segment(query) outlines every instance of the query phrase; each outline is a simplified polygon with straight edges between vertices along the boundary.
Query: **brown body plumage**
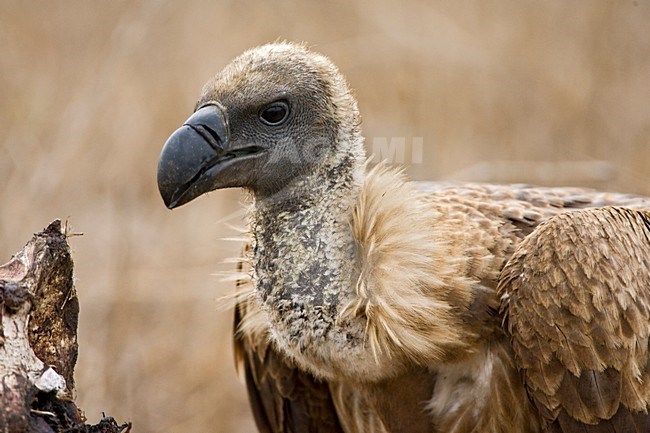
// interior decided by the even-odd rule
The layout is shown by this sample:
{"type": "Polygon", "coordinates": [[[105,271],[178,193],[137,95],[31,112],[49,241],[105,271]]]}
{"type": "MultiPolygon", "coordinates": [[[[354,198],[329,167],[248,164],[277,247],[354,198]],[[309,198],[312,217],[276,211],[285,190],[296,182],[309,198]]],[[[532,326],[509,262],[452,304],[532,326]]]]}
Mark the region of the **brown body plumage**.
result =
{"type": "Polygon", "coordinates": [[[194,116],[170,139],[161,156],[158,182],[167,205],[174,208],[211,189],[241,185],[252,192],[251,239],[240,268],[252,278],[240,282],[235,318],[237,355],[245,375],[258,428],[271,432],[602,432],[647,431],[650,384],[647,377],[650,294],[650,213],[639,209],[650,208],[650,199],[578,189],[533,188],[518,186],[414,184],[397,171],[380,166],[366,170],[356,104],[339,72],[327,59],[294,44],[271,44],[245,53],[206,86],[194,116]],[[202,161],[186,174],[193,158],[202,161]],[[293,153],[310,151],[307,159],[293,153]],[[201,157],[187,156],[189,147],[201,157]]]}

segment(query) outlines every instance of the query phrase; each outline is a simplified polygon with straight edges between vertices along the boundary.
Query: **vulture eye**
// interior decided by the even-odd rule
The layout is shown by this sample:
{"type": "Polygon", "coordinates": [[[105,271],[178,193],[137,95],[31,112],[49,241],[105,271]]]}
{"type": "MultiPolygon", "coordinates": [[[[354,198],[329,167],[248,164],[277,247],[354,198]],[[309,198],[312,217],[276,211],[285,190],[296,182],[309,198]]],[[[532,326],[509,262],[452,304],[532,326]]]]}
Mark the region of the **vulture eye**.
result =
{"type": "Polygon", "coordinates": [[[287,119],[289,112],[289,107],[286,101],[277,101],[270,104],[260,111],[259,116],[262,122],[268,125],[274,126],[283,123],[287,119]]]}

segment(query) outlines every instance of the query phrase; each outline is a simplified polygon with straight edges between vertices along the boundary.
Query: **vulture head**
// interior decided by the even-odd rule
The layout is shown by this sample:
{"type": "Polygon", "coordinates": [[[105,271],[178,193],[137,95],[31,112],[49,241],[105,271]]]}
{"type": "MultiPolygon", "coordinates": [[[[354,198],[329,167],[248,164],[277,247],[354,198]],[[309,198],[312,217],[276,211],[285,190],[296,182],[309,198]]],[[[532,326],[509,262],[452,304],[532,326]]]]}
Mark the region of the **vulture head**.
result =
{"type": "Polygon", "coordinates": [[[238,57],[205,85],[194,112],[179,129],[170,136],[162,151],[158,167],[158,183],[160,192],[168,209],[178,207],[207,192],[220,188],[241,187],[251,190],[257,198],[272,196],[288,198],[308,191],[303,185],[316,182],[327,183],[329,176],[354,175],[355,169],[361,167],[365,155],[358,126],[360,121],[356,103],[344,78],[329,59],[294,43],[273,43],[249,50],[238,57]]]}

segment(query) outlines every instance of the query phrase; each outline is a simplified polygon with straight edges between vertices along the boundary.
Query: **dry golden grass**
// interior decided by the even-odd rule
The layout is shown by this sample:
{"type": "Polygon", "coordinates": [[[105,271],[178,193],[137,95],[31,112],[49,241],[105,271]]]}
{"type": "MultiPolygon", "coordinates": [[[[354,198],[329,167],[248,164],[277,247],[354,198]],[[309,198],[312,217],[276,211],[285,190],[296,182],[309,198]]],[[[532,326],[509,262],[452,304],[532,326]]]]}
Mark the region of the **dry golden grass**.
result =
{"type": "Polygon", "coordinates": [[[122,420],[133,420],[136,432],[249,432],[253,429],[243,389],[234,374],[230,343],[230,313],[217,311],[215,299],[229,290],[213,273],[228,268],[218,262],[237,254],[238,245],[218,240],[234,234],[221,220],[241,224],[237,191],[220,191],[171,213],[165,209],[158,195],[155,180],[158,153],[167,136],[188,116],[203,83],[243,49],[279,38],[306,41],[335,60],[357,91],[370,149],[384,137],[404,137],[407,144],[421,136],[424,163],[411,165],[409,173],[417,179],[455,179],[585,185],[650,195],[650,4],[646,1],[403,1],[266,2],[258,1],[189,2],[131,1],[96,2],[73,0],[52,2],[0,0],[0,257],[6,259],[54,217],[69,217],[74,227],[86,235],[72,240],[81,308],[79,359],[77,377],[79,403],[93,421],[104,411],[122,420]]]}

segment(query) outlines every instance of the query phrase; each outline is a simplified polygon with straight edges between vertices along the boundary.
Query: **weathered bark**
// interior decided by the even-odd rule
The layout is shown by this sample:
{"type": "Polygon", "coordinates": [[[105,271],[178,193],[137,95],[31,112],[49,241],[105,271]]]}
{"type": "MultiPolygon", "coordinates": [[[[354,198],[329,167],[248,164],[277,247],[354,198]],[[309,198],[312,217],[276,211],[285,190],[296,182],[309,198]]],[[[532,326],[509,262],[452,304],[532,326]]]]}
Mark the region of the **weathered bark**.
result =
{"type": "Polygon", "coordinates": [[[61,221],[55,220],[42,232],[35,235],[22,250],[0,269],[0,433],[36,432],[40,433],[61,432],[117,432],[130,429],[129,425],[118,426],[112,418],[106,418],[96,426],[85,425],[82,412],[74,404],[74,369],[78,353],[77,332],[79,305],[73,282],[73,263],[66,237],[61,228],[61,221]]]}

